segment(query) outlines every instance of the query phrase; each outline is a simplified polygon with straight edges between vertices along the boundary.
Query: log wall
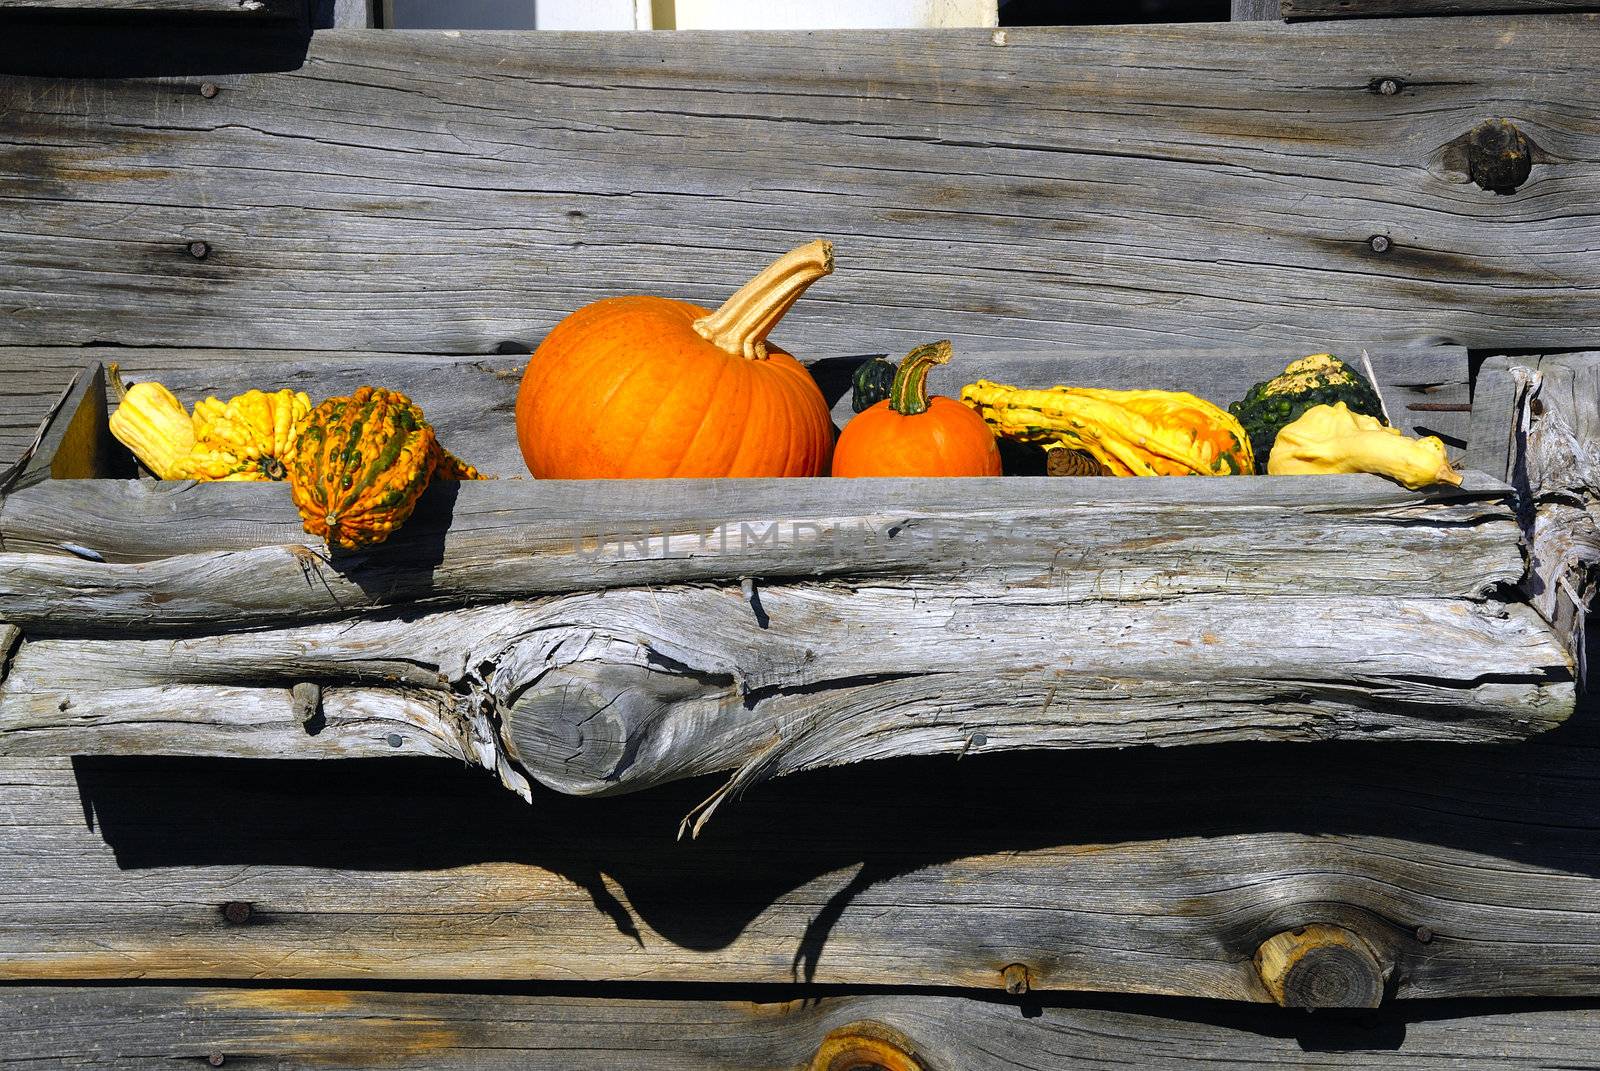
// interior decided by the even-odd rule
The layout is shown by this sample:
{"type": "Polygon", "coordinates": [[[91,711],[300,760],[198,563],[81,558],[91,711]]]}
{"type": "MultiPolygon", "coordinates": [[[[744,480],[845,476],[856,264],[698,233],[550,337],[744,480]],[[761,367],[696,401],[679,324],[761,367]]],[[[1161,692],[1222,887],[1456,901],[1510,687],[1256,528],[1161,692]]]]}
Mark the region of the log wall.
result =
{"type": "MultiPolygon", "coordinates": [[[[0,1065],[169,1066],[172,1060],[336,1066],[804,1067],[830,1031],[863,1018],[914,1039],[925,1070],[986,1066],[1187,1066],[1199,1050],[1246,1067],[1590,1066],[1600,976],[1600,815],[1591,706],[1540,723],[1537,742],[1214,742],[1161,750],[991,755],[984,744],[758,785],[693,841],[676,842],[679,821],[721,783],[698,778],[621,799],[574,799],[531,784],[520,801],[449,749],[400,748],[388,761],[269,761],[242,755],[396,751],[395,717],[329,701],[330,725],[308,725],[270,644],[339,653],[328,606],[260,641],[231,681],[174,689],[172,675],[216,673],[180,602],[151,601],[120,621],[60,517],[70,491],[44,482],[0,505],[0,539],[53,557],[39,577],[11,570],[0,660],[12,704],[38,681],[113,677],[163,696],[159,718],[128,704],[37,703],[0,758],[0,1065]],[[216,758],[74,756],[73,739],[149,740],[187,722],[214,734],[216,758]],[[1476,998],[1502,1004],[1398,1004],[1356,1021],[1194,999],[1273,1003],[1476,998]],[[284,694],[254,723],[216,716],[218,686],[284,694]],[[151,629],[131,662],[97,645],[129,625],[151,629]]],[[[1592,348],[1598,209],[1595,15],[848,35],[286,35],[238,60],[120,30],[87,51],[112,79],[0,78],[0,445],[18,453],[66,379],[103,343],[219,384],[250,349],[278,364],[445,354],[516,364],[558,316],[594,295],[639,288],[714,303],[769,254],[820,232],[840,237],[840,273],[798,308],[781,341],[810,357],[897,350],[945,334],[969,353],[1020,353],[1019,379],[1045,345],[1101,353],[1209,348],[1283,359],[1326,348],[1592,348]]],[[[1487,629],[1516,625],[1486,608],[1523,597],[1577,637],[1594,587],[1593,483],[1516,469],[1539,400],[1586,430],[1590,367],[1531,361],[1540,384],[1491,362],[1474,403],[1507,402],[1499,438],[1471,436],[1473,457],[1541,510],[1516,512],[1499,484],[1471,484],[1458,525],[1414,525],[1397,504],[1381,523],[1493,557],[1493,566],[1372,578],[1377,620],[1407,582],[1457,583],[1462,611],[1487,629]],[[1502,557],[1518,523],[1539,555],[1529,571],[1502,557]]],[[[147,577],[166,551],[151,496],[122,527],[143,549],[110,567],[147,577]]],[[[1217,604],[1209,608],[1240,651],[1294,619],[1217,604]]],[[[34,21],[4,42],[27,71],[71,67],[34,21]]],[[[271,509],[198,552],[238,566],[246,543],[293,521],[271,509]]],[[[1432,678],[1414,666],[1364,680],[1388,702],[1432,678]]],[[[1434,404],[1463,445],[1464,384],[1450,378],[1434,404]]],[[[1504,698],[1508,684],[1488,647],[1471,686],[1504,698]]],[[[240,576],[249,598],[288,598],[277,575],[240,576]]],[[[1298,577],[1309,587],[1361,578],[1359,562],[1298,577]]],[[[1529,629],[1552,676],[1569,670],[1549,634],[1529,629]]],[[[1476,723],[1434,703],[1441,725],[1462,741],[1476,723]]],[[[1346,728],[1385,724],[1352,692],[1346,728]]],[[[1551,430],[1544,458],[1587,457],[1551,430]]],[[[1285,16],[1348,14],[1289,0],[1285,16]]],[[[1246,601],[1249,578],[1218,581],[1246,601]]],[[[426,673],[356,664],[340,672],[426,673]]]]}

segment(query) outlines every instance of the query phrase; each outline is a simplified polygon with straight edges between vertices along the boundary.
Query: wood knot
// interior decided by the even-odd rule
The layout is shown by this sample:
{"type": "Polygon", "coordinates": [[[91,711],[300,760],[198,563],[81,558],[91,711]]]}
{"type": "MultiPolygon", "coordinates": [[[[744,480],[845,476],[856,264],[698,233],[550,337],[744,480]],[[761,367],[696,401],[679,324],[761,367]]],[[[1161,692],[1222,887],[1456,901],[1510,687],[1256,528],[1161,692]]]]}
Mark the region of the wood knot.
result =
{"type": "Polygon", "coordinates": [[[1533,145],[1514,124],[1502,119],[1489,119],[1470,132],[1468,144],[1468,173],[1472,180],[1484,190],[1499,193],[1512,193],[1529,178],[1533,161],[1533,145]]]}
{"type": "Polygon", "coordinates": [[[932,1071],[908,1037],[893,1028],[874,1020],[861,1020],[837,1028],[825,1037],[812,1060],[807,1066],[807,1071],[932,1071]]]}
{"type": "Polygon", "coordinates": [[[1270,995],[1280,1006],[1302,1008],[1377,1008],[1383,999],[1388,973],[1369,944],[1356,933],[1334,925],[1312,924],[1272,936],[1260,945],[1254,959],[1255,967],[1270,995]]]}
{"type": "Polygon", "coordinates": [[[1512,122],[1497,118],[1487,120],[1439,148],[1431,160],[1430,167],[1442,177],[1461,182],[1471,181],[1487,191],[1499,194],[1510,194],[1528,180],[1534,163],[1545,162],[1551,158],[1512,122]]]}
{"type": "Polygon", "coordinates": [[[248,923],[254,914],[254,908],[251,903],[239,901],[231,901],[222,905],[220,911],[225,920],[232,925],[244,925],[248,923]]]}

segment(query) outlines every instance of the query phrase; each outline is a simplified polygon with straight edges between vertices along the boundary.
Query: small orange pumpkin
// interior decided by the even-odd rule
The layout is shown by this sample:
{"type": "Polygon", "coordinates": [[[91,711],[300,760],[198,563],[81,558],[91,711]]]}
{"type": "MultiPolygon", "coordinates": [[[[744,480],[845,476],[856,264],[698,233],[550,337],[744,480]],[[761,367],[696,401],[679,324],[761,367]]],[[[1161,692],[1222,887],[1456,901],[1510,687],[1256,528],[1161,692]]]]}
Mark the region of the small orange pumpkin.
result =
{"type": "Polygon", "coordinates": [[[940,341],[913,349],[896,371],[889,398],[878,402],[853,418],[844,429],[835,448],[831,475],[846,477],[883,476],[1000,476],[1003,472],[996,439],[982,417],[961,402],[942,396],[927,396],[926,380],[932,366],[948,362],[953,349],[949,341],[940,341]]]}
{"type": "Polygon", "coordinates": [[[833,270],[832,244],[819,240],[789,252],[750,281],[715,312],[685,302],[643,295],[606,298],[583,307],[562,320],[541,343],[526,367],[516,406],[518,438],[524,459],[534,477],[561,479],[607,478],[819,476],[826,472],[833,433],[829,407],[807,369],[795,357],[765,341],[768,333],[809,285],[833,270]]]}

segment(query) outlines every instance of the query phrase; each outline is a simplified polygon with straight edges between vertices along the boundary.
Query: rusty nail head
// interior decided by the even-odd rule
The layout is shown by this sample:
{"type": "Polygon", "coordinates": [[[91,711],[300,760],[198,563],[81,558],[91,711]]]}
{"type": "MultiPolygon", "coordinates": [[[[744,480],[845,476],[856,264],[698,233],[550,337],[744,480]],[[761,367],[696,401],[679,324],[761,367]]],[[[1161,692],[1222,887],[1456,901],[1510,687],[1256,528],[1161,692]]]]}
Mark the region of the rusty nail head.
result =
{"type": "Polygon", "coordinates": [[[209,1066],[214,1067],[222,1067],[225,1063],[225,1057],[223,1053],[213,1052],[207,1056],[206,1060],[209,1066]]]}
{"type": "Polygon", "coordinates": [[[252,905],[246,902],[232,901],[224,904],[222,910],[223,915],[228,922],[235,925],[242,925],[249,921],[253,913],[252,905]]]}
{"type": "Polygon", "coordinates": [[[1429,943],[1433,938],[1433,932],[1428,926],[1418,926],[1415,932],[1415,936],[1418,942],[1423,943],[1429,943]]]}
{"type": "Polygon", "coordinates": [[[1543,414],[1545,409],[1544,404],[1541,399],[1536,397],[1530,400],[1529,409],[1532,415],[1539,416],[1543,414]]]}
{"type": "Polygon", "coordinates": [[[1380,254],[1388,252],[1392,245],[1391,240],[1387,235],[1378,234],[1371,237],[1368,243],[1373,252],[1380,254]]]}
{"type": "Polygon", "coordinates": [[[207,242],[203,241],[192,241],[187,246],[187,251],[194,258],[198,260],[203,260],[209,255],[211,248],[207,242]]]}
{"type": "Polygon", "coordinates": [[[1010,995],[1019,995],[1026,994],[1029,990],[1029,980],[1027,967],[1019,963],[1014,963],[1005,967],[1003,971],[1004,990],[1010,995]]]}
{"type": "Polygon", "coordinates": [[[390,747],[397,748],[402,747],[403,739],[399,733],[391,733],[386,737],[386,741],[390,747]]]}
{"type": "Polygon", "coordinates": [[[985,746],[988,741],[986,734],[982,732],[976,732],[970,738],[970,742],[972,746],[979,747],[985,746]]]}
{"type": "Polygon", "coordinates": [[[202,97],[209,99],[218,95],[218,87],[215,83],[207,82],[201,85],[199,90],[202,97]]]}

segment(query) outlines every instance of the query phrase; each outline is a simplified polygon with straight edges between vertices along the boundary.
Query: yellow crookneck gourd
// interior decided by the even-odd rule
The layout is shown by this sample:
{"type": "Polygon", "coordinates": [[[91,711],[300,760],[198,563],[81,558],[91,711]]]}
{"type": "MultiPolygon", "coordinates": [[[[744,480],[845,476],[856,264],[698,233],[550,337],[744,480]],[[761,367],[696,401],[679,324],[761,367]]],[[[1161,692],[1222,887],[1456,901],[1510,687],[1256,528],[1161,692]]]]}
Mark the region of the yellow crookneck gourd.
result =
{"type": "Polygon", "coordinates": [[[252,389],[225,402],[211,396],[196,404],[193,416],[195,446],[179,467],[184,476],[197,479],[235,481],[283,480],[286,475],[286,460],[311,409],[310,399],[305,393],[282,389],[271,393],[252,389]]]}
{"type": "Polygon", "coordinates": [[[119,366],[113,362],[108,369],[111,385],[118,404],[109,419],[110,432],[158,479],[177,479],[184,460],[195,446],[194,428],[188,411],[169,389],[157,382],[138,382],[128,388],[122,380],[119,366]]]}
{"type": "Polygon", "coordinates": [[[1152,390],[1111,390],[1060,386],[1032,391],[981,380],[963,388],[959,399],[976,410],[999,436],[1052,449],[1063,448],[1080,451],[1094,458],[1111,476],[1239,475],[1253,472],[1254,463],[1248,438],[1236,418],[1211,403],[1187,392],[1152,390]]]}
{"type": "Polygon", "coordinates": [[[1463,480],[1447,459],[1443,442],[1435,436],[1414,439],[1372,417],[1351,411],[1343,402],[1313,407],[1278,433],[1266,467],[1269,475],[1372,473],[1387,476],[1414,490],[1439,483],[1459,485],[1463,480]]]}
{"type": "Polygon", "coordinates": [[[119,404],[109,419],[110,430],[157,479],[190,479],[204,481],[284,480],[286,472],[284,463],[312,406],[306,393],[284,389],[271,393],[253,389],[224,402],[211,396],[196,404],[192,415],[169,389],[154,380],[125,386],[117,363],[109,366],[111,384],[119,404]]]}

